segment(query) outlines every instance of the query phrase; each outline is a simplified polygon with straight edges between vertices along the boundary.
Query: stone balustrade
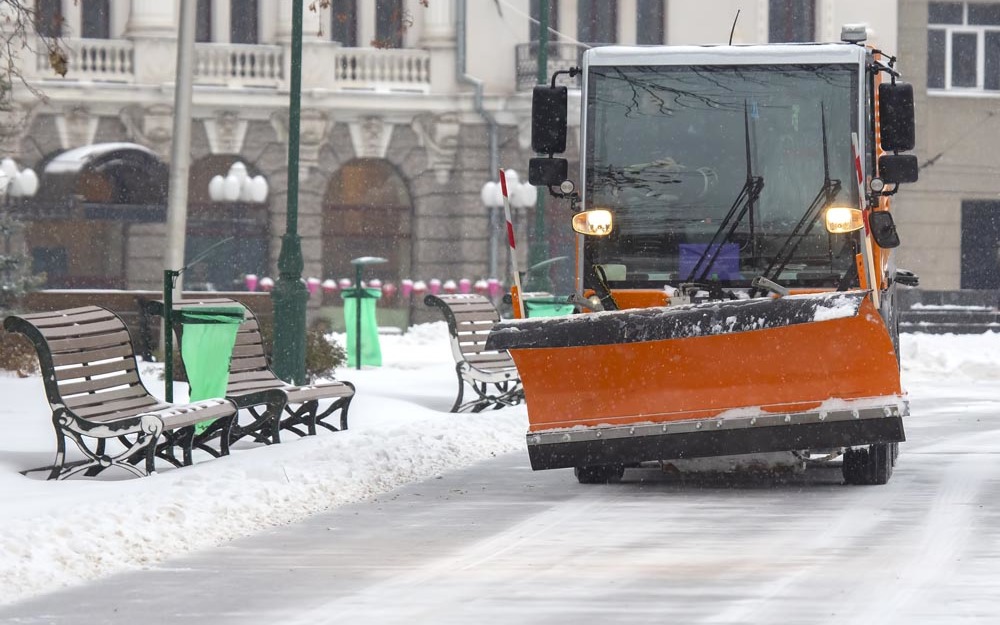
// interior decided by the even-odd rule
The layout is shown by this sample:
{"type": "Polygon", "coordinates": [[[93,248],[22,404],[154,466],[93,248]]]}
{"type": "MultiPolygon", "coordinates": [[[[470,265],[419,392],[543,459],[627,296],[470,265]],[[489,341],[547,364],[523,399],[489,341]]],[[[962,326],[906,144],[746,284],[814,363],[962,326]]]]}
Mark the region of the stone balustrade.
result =
{"type": "Polygon", "coordinates": [[[334,90],[342,90],[401,91],[426,93],[430,91],[430,55],[426,50],[410,49],[337,48],[333,54],[334,74],[334,90]]]}
{"type": "MultiPolygon", "coordinates": [[[[335,43],[323,44],[319,54],[304,59],[306,73],[310,62],[317,62],[325,65],[312,78],[323,77],[323,84],[306,84],[307,88],[321,88],[331,90],[426,93],[430,92],[430,53],[420,49],[344,48],[335,43]]],[[[195,53],[194,84],[234,88],[288,89],[287,62],[288,46],[209,43],[197,43],[195,53]]],[[[68,73],[61,81],[91,82],[136,83],[137,68],[141,68],[143,63],[175,64],[172,47],[142,48],[130,40],[66,39],[64,45],[68,59],[68,73]],[[144,58],[154,54],[156,59],[144,58]]],[[[36,64],[24,74],[27,80],[55,78],[44,46],[36,45],[36,64]]]]}

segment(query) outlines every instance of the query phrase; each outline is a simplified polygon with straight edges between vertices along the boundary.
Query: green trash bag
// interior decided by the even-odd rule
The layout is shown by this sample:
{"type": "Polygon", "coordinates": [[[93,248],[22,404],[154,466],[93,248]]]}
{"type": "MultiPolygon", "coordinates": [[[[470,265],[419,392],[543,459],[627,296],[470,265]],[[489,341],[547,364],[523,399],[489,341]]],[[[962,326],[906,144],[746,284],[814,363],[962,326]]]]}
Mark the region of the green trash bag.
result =
{"type": "Polygon", "coordinates": [[[552,298],[530,298],[524,300],[525,310],[526,316],[530,318],[561,316],[572,314],[574,310],[574,305],[563,300],[552,298]]]}
{"type": "MultiPolygon", "coordinates": [[[[174,316],[183,326],[181,350],[189,384],[189,400],[193,401],[225,397],[228,382],[230,361],[239,326],[244,319],[245,312],[243,306],[205,307],[197,310],[183,309],[175,311],[174,316]]],[[[211,424],[211,420],[196,424],[195,432],[200,434],[211,424]]]]}
{"type": "MultiPolygon", "coordinates": [[[[380,348],[375,305],[382,293],[379,289],[366,288],[361,290],[360,305],[360,321],[361,357],[360,361],[362,365],[381,366],[382,362],[380,348]]],[[[358,289],[351,288],[341,292],[344,299],[344,314],[346,334],[347,367],[358,367],[358,315],[359,305],[358,289]]]]}

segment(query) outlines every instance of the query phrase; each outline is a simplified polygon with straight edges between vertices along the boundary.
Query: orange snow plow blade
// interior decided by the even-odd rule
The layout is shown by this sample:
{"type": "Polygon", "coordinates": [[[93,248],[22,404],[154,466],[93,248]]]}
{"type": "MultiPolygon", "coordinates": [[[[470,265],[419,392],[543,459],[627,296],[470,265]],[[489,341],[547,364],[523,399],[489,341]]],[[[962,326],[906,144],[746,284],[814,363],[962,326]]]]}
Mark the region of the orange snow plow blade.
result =
{"type": "Polygon", "coordinates": [[[906,413],[894,349],[887,330],[866,292],[816,294],[685,306],[636,309],[546,319],[501,321],[489,337],[488,349],[509,349],[523,381],[529,418],[528,448],[534,469],[764,452],[831,448],[904,440],[901,417],[906,413]]]}

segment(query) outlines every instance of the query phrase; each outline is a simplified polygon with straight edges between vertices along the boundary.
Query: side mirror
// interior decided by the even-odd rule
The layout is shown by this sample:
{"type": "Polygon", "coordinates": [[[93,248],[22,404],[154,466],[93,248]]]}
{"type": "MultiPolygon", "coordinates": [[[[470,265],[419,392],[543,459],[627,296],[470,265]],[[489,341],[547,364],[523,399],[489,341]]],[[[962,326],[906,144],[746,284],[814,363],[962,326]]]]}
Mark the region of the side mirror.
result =
{"type": "Polygon", "coordinates": [[[531,158],[529,161],[529,184],[536,186],[547,186],[545,187],[557,186],[564,182],[568,177],[568,160],[560,158],[531,158]]]}
{"type": "Polygon", "coordinates": [[[869,224],[874,241],[882,248],[889,249],[900,246],[900,240],[891,213],[884,211],[875,211],[869,214],[869,224]]]}
{"type": "Polygon", "coordinates": [[[881,146],[883,150],[890,152],[905,151],[912,150],[915,145],[915,120],[913,90],[912,85],[898,82],[894,84],[884,83],[879,85],[879,115],[881,146]]]}
{"type": "Polygon", "coordinates": [[[919,175],[919,167],[917,157],[913,155],[899,155],[887,154],[881,156],[878,161],[879,178],[884,182],[895,184],[917,182],[919,175]]]}
{"type": "Polygon", "coordinates": [[[567,87],[536,86],[533,91],[532,106],[532,148],[535,153],[551,155],[564,152],[566,148],[567,126],[567,87]]]}

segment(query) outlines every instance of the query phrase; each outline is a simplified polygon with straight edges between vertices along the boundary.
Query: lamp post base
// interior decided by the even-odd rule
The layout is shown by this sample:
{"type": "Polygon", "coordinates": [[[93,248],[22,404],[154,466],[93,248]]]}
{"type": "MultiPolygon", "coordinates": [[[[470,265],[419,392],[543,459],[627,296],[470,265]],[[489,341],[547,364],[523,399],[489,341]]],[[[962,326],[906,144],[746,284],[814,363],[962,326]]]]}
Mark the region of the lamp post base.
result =
{"type": "Polygon", "coordinates": [[[305,363],[306,341],[306,311],[309,293],[301,278],[302,260],[300,239],[297,235],[285,234],[282,240],[282,247],[278,264],[280,269],[279,277],[272,292],[272,299],[274,311],[273,368],[277,376],[291,384],[302,384],[306,383],[305,363]]]}

